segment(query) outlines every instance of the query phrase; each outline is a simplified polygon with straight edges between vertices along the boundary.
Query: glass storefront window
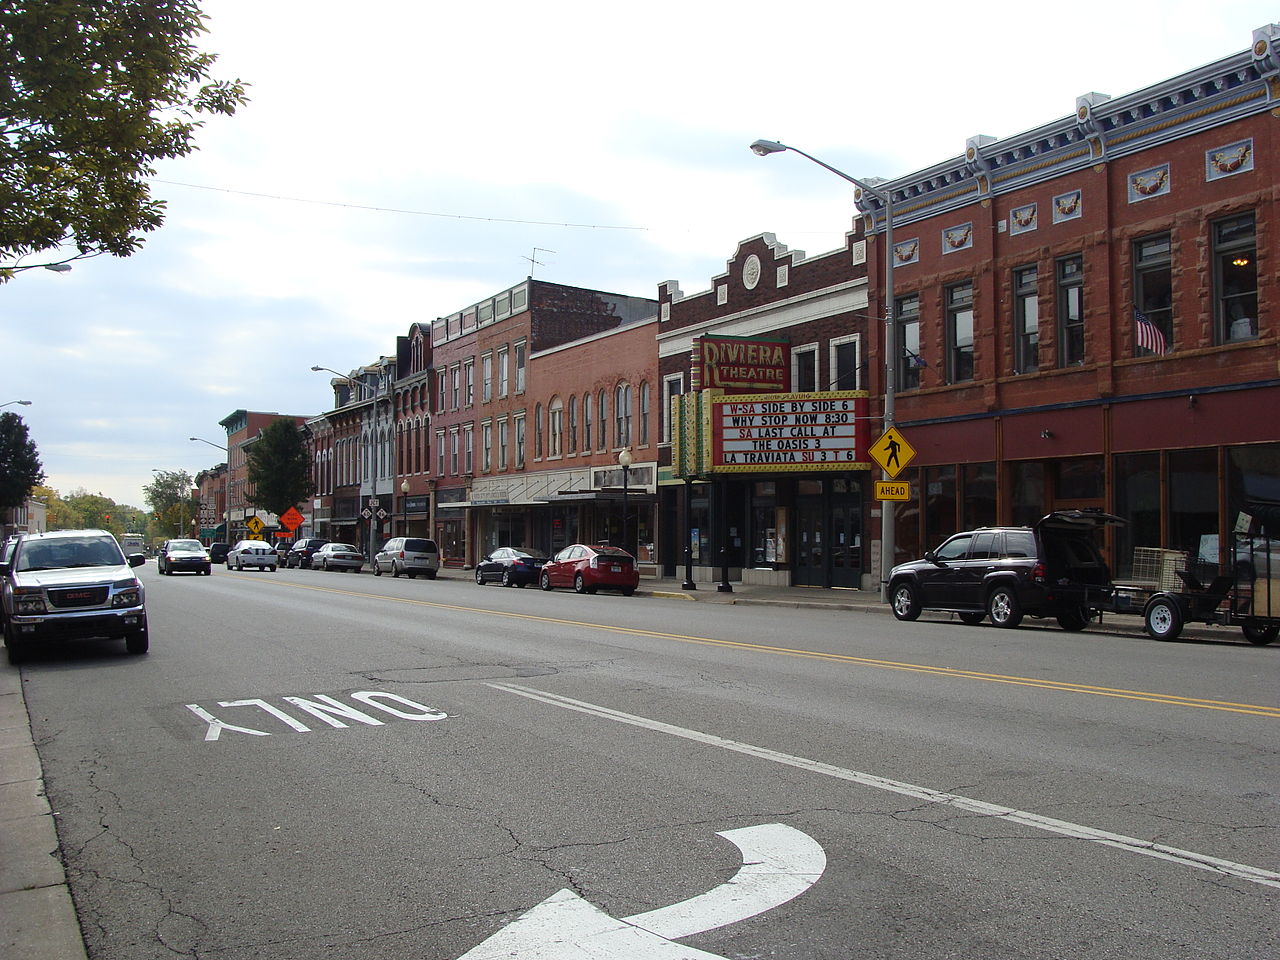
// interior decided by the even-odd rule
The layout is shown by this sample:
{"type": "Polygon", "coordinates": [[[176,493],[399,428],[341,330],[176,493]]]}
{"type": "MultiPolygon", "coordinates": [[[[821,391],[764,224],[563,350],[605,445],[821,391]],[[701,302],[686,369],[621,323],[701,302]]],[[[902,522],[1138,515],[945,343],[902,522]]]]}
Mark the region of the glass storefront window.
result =
{"type": "Polygon", "coordinates": [[[1101,457],[1083,457],[1054,462],[1054,497],[1058,501],[1101,500],[1104,496],[1104,465],[1101,457]]]}
{"type": "Polygon", "coordinates": [[[1116,555],[1114,564],[1116,577],[1123,580],[1132,576],[1134,548],[1140,546],[1155,547],[1161,544],[1160,523],[1160,474],[1159,453],[1117,454],[1113,459],[1115,513],[1129,522],[1115,528],[1116,555]]]}
{"type": "Polygon", "coordinates": [[[995,464],[991,462],[967,464],[963,465],[964,495],[962,509],[962,528],[968,530],[983,526],[991,526],[997,523],[996,505],[997,493],[997,477],[995,464]]]}
{"type": "Polygon", "coordinates": [[[1045,487],[1044,464],[1038,461],[1024,461],[1009,464],[1012,524],[1020,526],[1032,526],[1045,515],[1045,487]]]}
{"type": "Polygon", "coordinates": [[[1245,512],[1253,519],[1253,531],[1267,533],[1273,538],[1280,538],[1280,442],[1227,448],[1227,511],[1226,524],[1228,530],[1234,529],[1238,513],[1245,512]]]}
{"type": "Polygon", "coordinates": [[[1198,555],[1201,549],[1201,538],[1207,536],[1216,537],[1219,531],[1218,512],[1217,450],[1212,448],[1177,451],[1168,453],[1169,515],[1169,547],[1198,555]]]}
{"type": "Polygon", "coordinates": [[[951,465],[925,468],[925,542],[931,546],[935,546],[957,531],[957,509],[956,468],[951,465]]]}

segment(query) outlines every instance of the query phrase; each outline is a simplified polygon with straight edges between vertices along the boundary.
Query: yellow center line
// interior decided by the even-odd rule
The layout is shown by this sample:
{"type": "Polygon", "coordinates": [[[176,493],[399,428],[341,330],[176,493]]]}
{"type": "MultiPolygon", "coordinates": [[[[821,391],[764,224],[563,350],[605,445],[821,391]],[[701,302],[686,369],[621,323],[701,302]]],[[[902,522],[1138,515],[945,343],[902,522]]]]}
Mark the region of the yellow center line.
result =
{"type": "Polygon", "coordinates": [[[1161,693],[976,671],[944,666],[879,659],[766,644],[702,637],[616,625],[541,616],[525,613],[500,611],[435,601],[381,595],[314,585],[277,582],[278,586],[366,599],[380,600],[446,610],[540,623],[583,628],[614,633],[753,652],[919,673],[1073,693],[1172,705],[1280,719],[1280,707],[1188,697],[1161,693]]]}

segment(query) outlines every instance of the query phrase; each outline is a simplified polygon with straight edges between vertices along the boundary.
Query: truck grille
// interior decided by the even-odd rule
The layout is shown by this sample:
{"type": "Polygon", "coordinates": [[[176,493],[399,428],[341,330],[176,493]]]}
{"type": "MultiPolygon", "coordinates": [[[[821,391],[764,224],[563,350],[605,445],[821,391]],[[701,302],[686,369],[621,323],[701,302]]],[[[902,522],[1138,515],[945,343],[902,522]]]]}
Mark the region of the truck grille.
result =
{"type": "Polygon", "coordinates": [[[105,585],[99,586],[83,587],[49,590],[47,595],[50,605],[56,608],[74,608],[100,606],[106,602],[109,588],[105,585]]]}

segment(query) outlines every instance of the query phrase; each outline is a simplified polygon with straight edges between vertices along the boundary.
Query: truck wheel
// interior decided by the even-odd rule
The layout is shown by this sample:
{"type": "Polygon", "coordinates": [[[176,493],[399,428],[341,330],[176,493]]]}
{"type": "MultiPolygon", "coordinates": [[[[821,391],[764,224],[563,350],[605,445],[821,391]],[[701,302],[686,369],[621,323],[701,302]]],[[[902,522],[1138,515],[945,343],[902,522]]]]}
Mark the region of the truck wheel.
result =
{"type": "Polygon", "coordinates": [[[1170,641],[1179,637],[1185,620],[1178,605],[1171,597],[1158,596],[1148,604],[1144,614],[1144,622],[1146,631],[1153,639],[1161,641],[1170,641]]]}
{"type": "Polygon", "coordinates": [[[981,623],[985,617],[985,612],[963,612],[958,614],[960,621],[967,625],[976,625],[981,623]]]}
{"type": "Polygon", "coordinates": [[[1073,632],[1078,632],[1084,630],[1088,624],[1089,618],[1087,611],[1083,608],[1079,608],[1081,609],[1064,612],[1057,617],[1057,621],[1063,630],[1073,632]]]}
{"type": "Polygon", "coordinates": [[[1256,620],[1246,620],[1242,627],[1243,636],[1252,644],[1260,646],[1270,644],[1280,635],[1280,625],[1274,624],[1268,625],[1256,620]]]}
{"type": "Polygon", "coordinates": [[[1023,615],[1019,601],[1016,594],[1011,587],[1002,585],[995,588],[988,597],[987,611],[993,625],[1004,628],[1015,628],[1020,624],[1023,615]]]}
{"type": "Polygon", "coordinates": [[[126,635],[125,639],[127,652],[132,655],[139,655],[147,653],[149,648],[149,636],[147,627],[145,626],[140,630],[126,635]]]}
{"type": "Polygon", "coordinates": [[[920,605],[915,588],[910,582],[903,581],[893,587],[890,595],[892,610],[896,618],[902,621],[913,621],[917,619],[921,611],[920,605]]]}

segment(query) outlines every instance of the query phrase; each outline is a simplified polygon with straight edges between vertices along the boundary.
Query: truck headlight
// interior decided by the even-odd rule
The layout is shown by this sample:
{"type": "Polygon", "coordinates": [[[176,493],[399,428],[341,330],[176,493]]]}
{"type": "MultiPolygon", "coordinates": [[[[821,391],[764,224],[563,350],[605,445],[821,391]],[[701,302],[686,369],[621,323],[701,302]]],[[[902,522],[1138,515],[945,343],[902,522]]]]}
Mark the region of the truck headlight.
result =
{"type": "Polygon", "coordinates": [[[115,592],[112,598],[112,607],[127,607],[138,606],[141,602],[141,586],[136,579],[116,582],[113,586],[115,592]]]}

